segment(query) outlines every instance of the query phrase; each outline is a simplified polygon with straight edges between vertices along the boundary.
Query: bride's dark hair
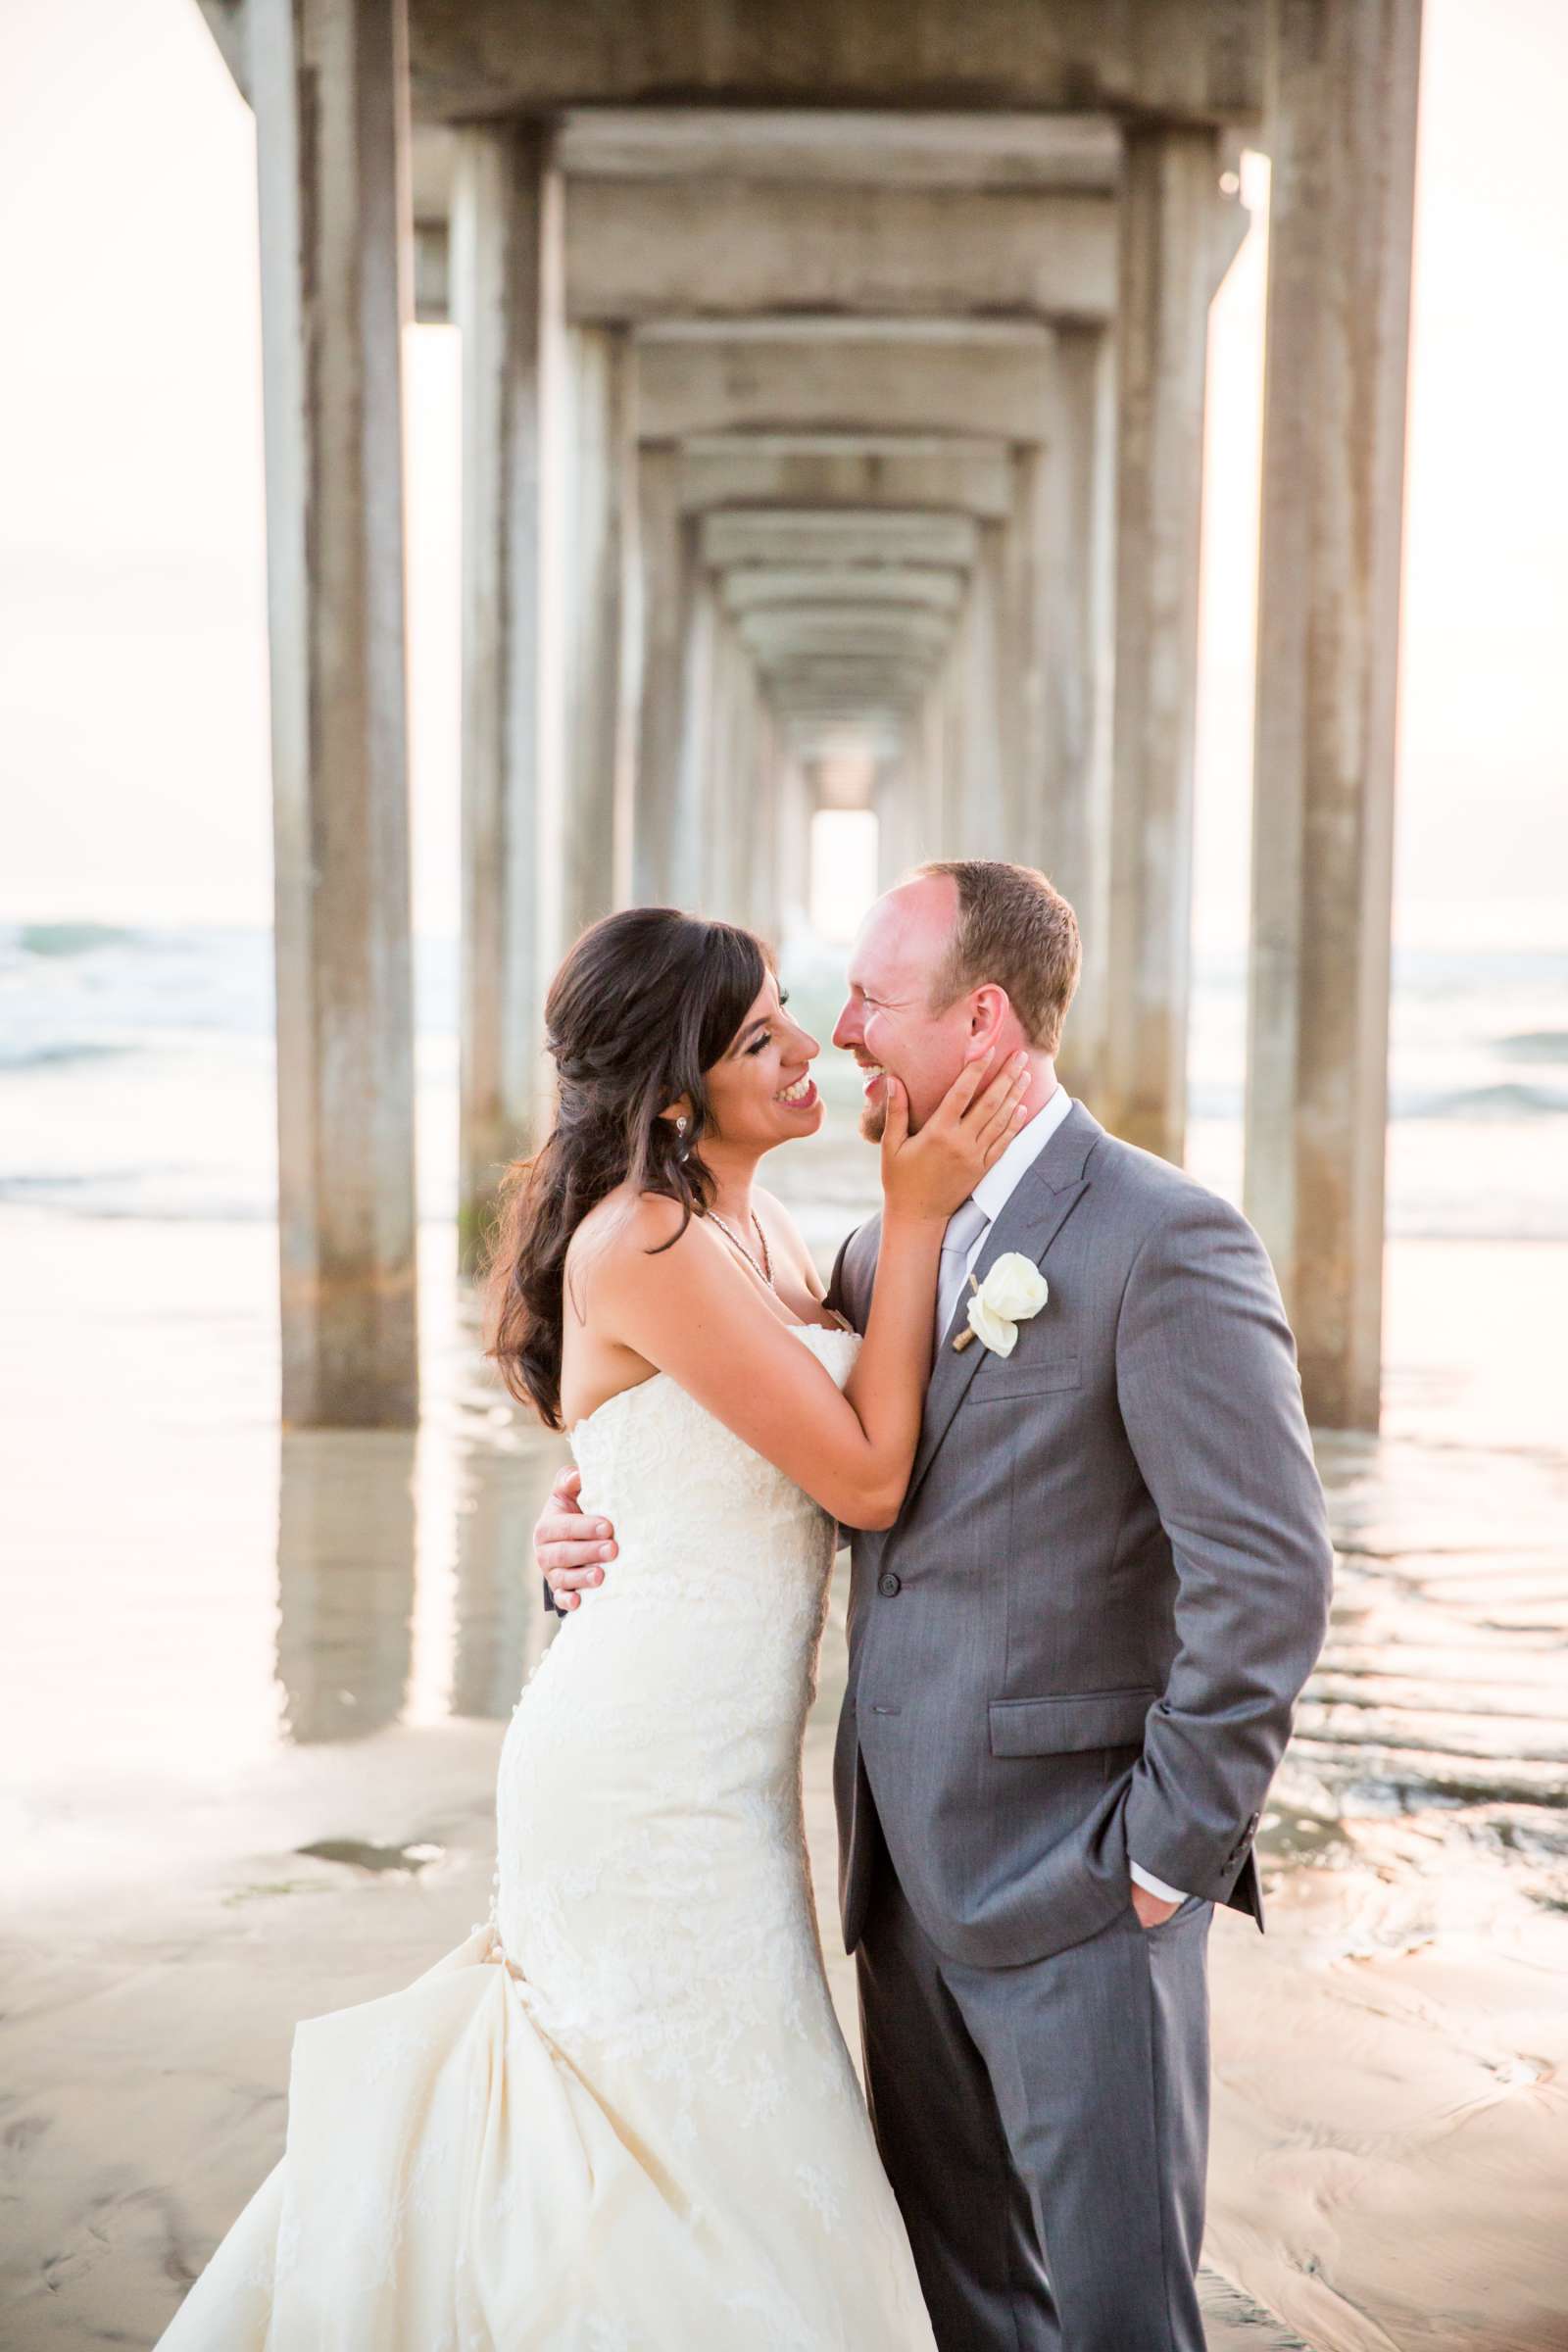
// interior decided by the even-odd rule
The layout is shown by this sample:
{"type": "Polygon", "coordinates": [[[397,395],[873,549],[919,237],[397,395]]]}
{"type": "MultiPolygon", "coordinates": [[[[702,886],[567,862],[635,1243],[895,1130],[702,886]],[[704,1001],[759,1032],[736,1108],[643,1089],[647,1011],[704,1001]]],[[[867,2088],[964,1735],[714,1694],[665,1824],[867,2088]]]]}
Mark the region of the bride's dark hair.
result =
{"type": "Polygon", "coordinates": [[[768,950],[749,931],[645,906],[612,915],[591,926],[570,950],[552,982],[545,1008],[546,1037],[559,1075],[555,1124],[538,1153],[509,1166],[501,1184],[484,1275],[485,1348],[513,1396],[535,1407],[547,1427],[560,1431],[565,1257],[576,1227],[617,1185],[669,1198],[683,1206],[681,1228],[712,1203],[714,1181],[701,1154],[702,1138],[711,1122],[704,1077],[733,1042],[772,964],[768,950]],[[692,1107],[684,1137],[661,1113],[683,1096],[692,1107]]]}

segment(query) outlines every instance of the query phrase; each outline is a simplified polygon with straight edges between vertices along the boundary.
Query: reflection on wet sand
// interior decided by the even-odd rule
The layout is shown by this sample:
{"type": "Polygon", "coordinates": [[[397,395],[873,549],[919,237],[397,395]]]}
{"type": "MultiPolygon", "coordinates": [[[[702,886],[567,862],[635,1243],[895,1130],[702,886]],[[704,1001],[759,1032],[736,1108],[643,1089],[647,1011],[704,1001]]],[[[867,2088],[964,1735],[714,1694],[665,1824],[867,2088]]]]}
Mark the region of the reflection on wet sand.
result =
{"type": "Polygon", "coordinates": [[[277,1678],[283,1701],[282,1729],[300,1744],[368,1735],[403,1713],[411,1669],[416,1540],[413,1433],[397,1431],[301,1431],[282,1433],[279,1465],[277,1678]]]}
{"type": "MultiPolygon", "coordinates": [[[[16,1449],[0,1671],[9,1916],[0,1934],[0,2186],[12,2224],[0,2261],[0,2341],[37,2352],[154,2340],[179,2292],[276,2154],[294,2021],[407,1984],[484,1913],[492,1860],[492,1784],[501,1729],[546,1636],[528,1535],[561,1450],[523,1429],[490,1385],[444,1231],[421,1237],[427,1412],[416,1437],[275,1429],[271,1237],[265,1228],[138,1227],[136,1253],[92,1222],[37,1216],[7,1303],[23,1368],[2,1402],[16,1449]],[[78,1335],[89,1321],[103,1345],[85,1369],[78,1335]]],[[[1282,2331],[1216,2280],[1206,2302],[1211,2343],[1362,2352],[1568,2352],[1568,2270],[1560,2246],[1568,2119],[1568,1471],[1553,1395],[1553,1334],[1568,1318],[1568,1249],[1400,1245],[1391,1262],[1389,1433],[1377,1443],[1322,1442],[1341,1562],[1336,1618],[1265,1827],[1269,1933],[1222,1917],[1213,1932],[1216,2093],[1208,2259],[1288,2324],[1282,2331]]],[[[807,1751],[808,1817],[821,1916],[832,1920],[831,1732],[845,1666],[839,1591],[807,1751]]],[[[802,1165],[830,1242],[850,1223],[860,1174],[802,1165]]],[[[836,1955],[834,1989],[853,2033],[853,1984],[836,1955]]]]}
{"type": "Polygon", "coordinates": [[[1568,1464],[1554,1446],[1529,1444],[1533,1416],[1522,1410],[1511,1451],[1394,1435],[1377,1445],[1338,1439],[1319,1443],[1340,1555],[1337,1609],[1322,1664],[1304,1696],[1268,1828],[1270,1934],[1253,1952],[1216,1938],[1216,2190],[1210,2244],[1217,2258],[1317,2341],[1351,2351],[1421,2343],[1485,2352],[1557,2352],[1568,2343],[1568,2249],[1563,2221],[1568,2153],[1568,1819],[1562,1808],[1568,1782],[1568,1464]]]}

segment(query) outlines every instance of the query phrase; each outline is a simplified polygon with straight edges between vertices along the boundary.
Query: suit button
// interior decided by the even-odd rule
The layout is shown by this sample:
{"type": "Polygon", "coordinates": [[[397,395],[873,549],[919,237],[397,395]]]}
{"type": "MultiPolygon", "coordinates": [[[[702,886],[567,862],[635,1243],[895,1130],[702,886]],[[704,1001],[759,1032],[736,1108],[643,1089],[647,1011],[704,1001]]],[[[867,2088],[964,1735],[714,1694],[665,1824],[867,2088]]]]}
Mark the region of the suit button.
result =
{"type": "Polygon", "coordinates": [[[897,1596],[902,1588],[901,1579],[895,1572],[886,1571],[878,1578],[878,1591],[885,1597],[897,1596]]]}

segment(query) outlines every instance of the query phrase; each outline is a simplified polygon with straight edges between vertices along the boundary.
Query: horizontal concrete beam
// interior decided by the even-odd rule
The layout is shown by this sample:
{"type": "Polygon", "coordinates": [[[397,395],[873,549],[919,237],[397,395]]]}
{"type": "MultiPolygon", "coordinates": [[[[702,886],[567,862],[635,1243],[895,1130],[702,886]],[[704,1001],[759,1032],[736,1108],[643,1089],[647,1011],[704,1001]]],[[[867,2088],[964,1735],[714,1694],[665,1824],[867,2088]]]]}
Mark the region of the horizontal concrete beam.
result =
{"type": "Polygon", "coordinates": [[[785,662],[763,667],[760,674],[781,691],[797,687],[804,696],[839,696],[888,708],[915,703],[933,675],[931,665],[920,662],[900,662],[887,658],[857,661],[848,658],[831,662],[819,659],[785,662]]]}
{"type": "Polygon", "coordinates": [[[636,330],[638,343],[717,341],[726,343],[793,341],[921,344],[947,343],[968,348],[1023,345],[1036,350],[1050,343],[1050,328],[1038,320],[990,318],[870,318],[790,309],[768,317],[719,321],[686,314],[642,322],[636,330]]]}
{"type": "Polygon", "coordinates": [[[925,456],[856,454],[853,442],[836,435],[829,453],[813,452],[806,440],[797,455],[753,454],[742,436],[706,440],[704,450],[723,450],[723,455],[695,454],[688,445],[680,455],[677,497],[687,514],[718,506],[772,503],[905,508],[916,506],[956,510],[998,519],[1010,514],[1014,476],[1007,449],[999,443],[962,445],[950,457],[939,443],[927,443],[925,456]]]}
{"type": "Polygon", "coordinates": [[[907,564],[969,569],[976,556],[976,524],[966,516],[916,511],[742,510],[707,514],[698,527],[702,561],[712,569],[738,564],[830,565],[840,562],[863,565],[907,564]]]}
{"type": "MultiPolygon", "coordinates": [[[[903,711],[891,713],[859,712],[845,716],[809,714],[777,709],[776,714],[792,755],[802,761],[826,761],[896,757],[905,744],[910,715],[903,711]]],[[[820,808],[870,808],[872,781],[869,775],[863,782],[831,792],[818,790],[816,804],[820,808]]]]}
{"type": "Polygon", "coordinates": [[[775,461],[804,458],[822,460],[904,460],[937,458],[958,461],[988,459],[999,453],[1000,443],[980,438],[965,440],[956,436],[888,432],[841,433],[825,432],[721,433],[693,435],[679,446],[683,460],[775,461]]]}
{"type": "Polygon", "coordinates": [[[700,7],[671,7],[668,0],[622,0],[610,12],[571,0],[531,0],[528,6],[411,0],[409,45],[415,117],[454,121],[588,106],[874,109],[878,111],[1130,113],[1207,122],[1252,122],[1262,107],[1265,12],[1254,0],[1140,0],[1136,7],[1092,6],[1089,0],[990,0],[984,9],[956,8],[948,0],[792,0],[787,17],[757,9],[756,0],[704,0],[700,7]]]}
{"type": "Polygon", "coordinates": [[[720,574],[719,600],[731,617],[776,606],[842,604],[859,609],[884,611],[906,605],[954,614],[961,603],[965,585],[962,571],[931,567],[848,564],[836,567],[736,565],[720,574]]]}
{"type": "Polygon", "coordinates": [[[644,439],[682,441],[699,434],[761,431],[893,432],[898,430],[1012,441],[1036,440],[1049,414],[1055,375],[1054,348],[1049,330],[1036,326],[1019,339],[956,339],[931,332],[923,322],[919,336],[884,338],[859,332],[821,339],[773,330],[766,336],[638,336],[638,431],[644,439]]]}
{"type": "Polygon", "coordinates": [[[757,186],[750,182],[576,180],[568,182],[565,203],[565,302],[569,319],[587,324],[677,316],[724,318],[804,309],[849,316],[1006,315],[1102,321],[1115,306],[1117,203],[1108,195],[801,184],[757,186]]]}
{"type": "Polygon", "coordinates": [[[791,656],[908,654],[917,658],[940,654],[952,637],[952,619],[913,609],[874,611],[863,608],[794,606],[749,613],[736,624],[742,643],[762,662],[776,662],[791,656]]]}
{"type": "Polygon", "coordinates": [[[1119,129],[1110,116],[934,114],[911,116],[866,110],[568,109],[559,124],[557,155],[563,171],[590,177],[710,179],[743,175],[754,183],[785,181],[844,185],[1106,192],[1115,187],[1120,158],[1119,129]]]}

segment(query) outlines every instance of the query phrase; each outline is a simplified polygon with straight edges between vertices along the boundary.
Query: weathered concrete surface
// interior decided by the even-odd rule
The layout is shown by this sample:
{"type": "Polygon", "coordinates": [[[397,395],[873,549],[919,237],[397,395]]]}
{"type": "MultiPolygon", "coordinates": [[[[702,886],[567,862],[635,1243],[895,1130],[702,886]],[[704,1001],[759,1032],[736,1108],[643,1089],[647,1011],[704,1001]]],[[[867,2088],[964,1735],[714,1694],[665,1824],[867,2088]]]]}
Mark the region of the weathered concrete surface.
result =
{"type": "Polygon", "coordinates": [[[1124,181],[1118,340],[1115,673],[1106,956],[1115,983],[1106,996],[1099,1091],[1103,1121],[1125,1139],[1179,1162],[1183,1151],[1191,921],[1192,808],[1206,333],[1218,168],[1215,140],[1200,130],[1159,126],[1128,131],[1124,181]]]}
{"type": "Polygon", "coordinates": [[[753,108],[741,114],[722,108],[587,108],[565,109],[559,125],[559,153],[564,171],[589,177],[710,181],[733,178],[738,148],[744,150],[747,179],[754,185],[808,183],[841,186],[1114,192],[1120,170],[1120,135],[1113,118],[1086,113],[1015,115],[753,108]]]}
{"type": "Polygon", "coordinates": [[[1289,0],[1282,10],[1273,139],[1258,641],[1246,1200],[1276,1263],[1298,1335],[1308,1410],[1324,1425],[1375,1428],[1380,1397],[1388,1017],[1402,503],[1420,0],[1289,0]]]}
{"type": "Polygon", "coordinates": [[[746,168],[742,129],[734,176],[726,181],[571,179],[566,200],[566,302],[573,321],[592,322],[682,317],[716,320],[807,310],[863,318],[1106,318],[1116,298],[1116,205],[1109,195],[818,185],[811,181],[756,185],[746,168]]]}
{"type": "Polygon", "coordinates": [[[462,887],[463,891],[460,1047],[460,1246],[468,1264],[493,1200],[498,1174],[513,1154],[531,1147],[543,1095],[540,1045],[544,986],[540,917],[541,767],[545,753],[541,686],[542,609],[546,593],[544,513],[545,366],[551,328],[547,313],[559,296],[560,185],[545,137],[536,127],[505,125],[460,133],[453,202],[453,303],[463,344],[462,887]]]}
{"type": "Polygon", "coordinates": [[[664,0],[624,0],[610,23],[566,0],[519,12],[506,0],[478,0],[459,13],[445,0],[415,0],[412,73],[419,117],[455,119],[593,102],[661,103],[990,110],[1116,108],[1208,121],[1254,121],[1261,96],[1264,16],[1250,0],[1145,0],[1136,11],[1108,11],[1095,0],[995,0],[983,13],[953,8],[951,0],[865,0],[849,10],[838,0],[797,0],[785,31],[743,0],[712,0],[700,11],[671,11],[664,0]]]}
{"type": "MultiPolygon", "coordinates": [[[[415,106],[418,120],[460,122],[543,109],[634,105],[666,109],[677,153],[695,136],[682,127],[692,97],[709,107],[811,109],[907,108],[933,116],[940,150],[948,108],[994,116],[1003,175],[1041,171],[1041,157],[1059,156],[1072,185],[1095,149],[1051,146],[1012,114],[1016,108],[1072,110],[1094,124],[1098,110],[1114,108],[1244,124],[1255,121],[1261,105],[1265,16],[1250,0],[1148,0],[1130,17],[1110,16],[1092,0],[1067,0],[1045,13],[1031,0],[1004,0],[980,17],[951,8],[950,0],[880,0],[848,13],[831,0],[808,0],[792,13],[787,40],[774,38],[743,0],[720,0],[698,15],[670,11],[658,0],[636,0],[616,13],[613,38],[570,0],[554,0],[521,16],[502,0],[486,0],[459,13],[444,0],[415,0],[413,63],[415,106]]],[[[244,0],[199,0],[238,86],[250,95],[244,0]]],[[[916,127],[903,153],[925,154],[916,127]]]]}
{"type": "Polygon", "coordinates": [[[275,899],[282,1413],[291,1424],[405,1425],[416,1416],[412,997],[403,594],[401,328],[409,313],[405,37],[401,0],[369,0],[347,17],[328,0],[255,0],[248,31],[258,126],[275,899]]]}
{"type": "Polygon", "coordinates": [[[859,509],[936,507],[1000,517],[1009,511],[1012,487],[1006,445],[999,442],[945,445],[912,436],[881,436],[857,445],[840,436],[700,436],[681,449],[680,501],[683,511],[741,505],[845,506],[859,509]]]}
{"type": "Polygon", "coordinates": [[[902,565],[968,569],[976,560],[979,541],[975,524],[969,517],[933,511],[891,510],[862,514],[831,509],[743,510],[712,512],[701,520],[702,560],[712,568],[776,563],[788,565],[902,565]]]}
{"type": "Polygon", "coordinates": [[[582,929],[630,896],[631,856],[632,704],[627,690],[628,604],[635,514],[634,355],[627,330],[613,326],[573,326],[565,333],[562,456],[565,510],[560,553],[559,589],[564,617],[563,787],[558,812],[559,866],[548,837],[543,847],[545,894],[559,905],[559,933],[544,945],[549,969],[582,929]]]}
{"type": "Polygon", "coordinates": [[[678,440],[714,433],[791,431],[882,434],[899,430],[1009,440],[1034,438],[1050,395],[1054,346],[1048,328],[1023,326],[985,333],[971,321],[953,332],[871,333],[862,322],[838,320],[834,332],[810,333],[804,322],[775,321],[752,335],[725,328],[704,334],[643,331],[639,336],[639,429],[647,438],[678,440]]]}

